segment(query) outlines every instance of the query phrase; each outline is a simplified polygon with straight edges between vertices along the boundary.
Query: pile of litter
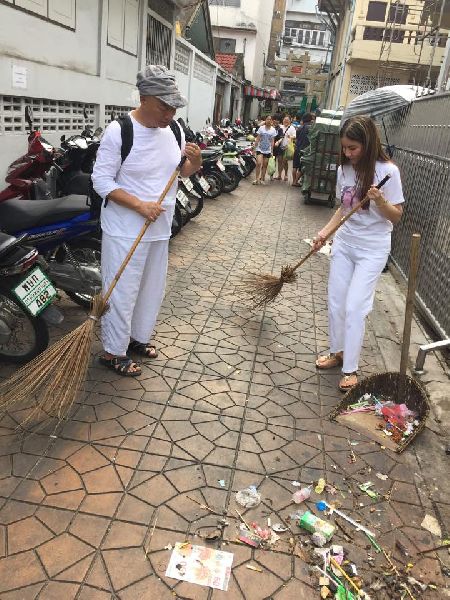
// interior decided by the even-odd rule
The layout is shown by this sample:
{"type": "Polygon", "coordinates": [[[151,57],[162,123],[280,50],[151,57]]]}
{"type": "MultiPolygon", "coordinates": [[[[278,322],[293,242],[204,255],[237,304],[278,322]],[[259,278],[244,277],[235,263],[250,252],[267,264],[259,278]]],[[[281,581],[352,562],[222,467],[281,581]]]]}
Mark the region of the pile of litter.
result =
{"type": "Polygon", "coordinates": [[[360,397],[358,401],[348,406],[346,410],[341,413],[343,415],[353,415],[359,413],[370,413],[375,415],[380,418],[376,424],[376,428],[384,433],[385,437],[390,437],[395,444],[400,444],[403,440],[411,435],[419,424],[416,412],[412,411],[404,404],[397,404],[391,400],[376,396],[369,393],[367,393],[360,397]]]}

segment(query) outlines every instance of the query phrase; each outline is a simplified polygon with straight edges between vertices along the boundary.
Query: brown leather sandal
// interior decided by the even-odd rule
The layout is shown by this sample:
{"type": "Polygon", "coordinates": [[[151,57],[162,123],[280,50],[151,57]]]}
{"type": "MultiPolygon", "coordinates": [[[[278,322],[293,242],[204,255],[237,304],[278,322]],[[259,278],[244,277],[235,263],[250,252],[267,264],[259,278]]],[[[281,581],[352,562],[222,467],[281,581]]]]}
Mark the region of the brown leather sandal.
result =
{"type": "Polygon", "coordinates": [[[324,370],[342,366],[343,362],[342,355],[334,353],[330,353],[323,356],[319,356],[316,361],[316,368],[324,370]]]}
{"type": "Polygon", "coordinates": [[[342,378],[339,383],[339,390],[344,393],[348,391],[357,385],[358,381],[356,373],[353,373],[349,374],[344,374],[342,378]]]}

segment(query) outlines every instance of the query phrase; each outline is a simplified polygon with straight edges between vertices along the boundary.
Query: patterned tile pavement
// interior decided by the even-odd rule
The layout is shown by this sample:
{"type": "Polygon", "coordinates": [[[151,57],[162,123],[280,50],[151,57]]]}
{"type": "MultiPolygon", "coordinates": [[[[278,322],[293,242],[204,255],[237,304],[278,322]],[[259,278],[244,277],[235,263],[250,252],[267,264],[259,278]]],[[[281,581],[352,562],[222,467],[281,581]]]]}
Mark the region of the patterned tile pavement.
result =
{"type": "MultiPolygon", "coordinates": [[[[327,348],[326,285],[328,260],[321,254],[305,264],[295,285],[288,286],[274,305],[254,312],[244,303],[241,287],[246,271],[278,271],[283,264],[294,261],[309,248],[301,240],[312,236],[331,214],[327,207],[302,205],[298,193],[281,182],[255,188],[244,181],[235,193],[209,202],[202,214],[171,242],[170,269],[167,292],[157,329],[158,359],[145,362],[141,379],[123,379],[93,363],[86,386],[67,423],[35,423],[26,432],[15,429],[28,408],[1,416],[0,428],[0,600],[34,599],[133,600],[177,598],[251,600],[266,598],[277,600],[320,598],[317,578],[308,565],[308,535],[291,522],[293,481],[309,484],[322,476],[338,489],[337,495],[321,496],[341,503],[343,509],[377,532],[377,538],[392,554],[399,569],[412,562],[411,576],[439,587],[416,597],[444,598],[445,579],[437,553],[417,555],[417,551],[436,545],[438,539],[420,527],[424,514],[437,514],[442,522],[448,521],[450,506],[447,492],[420,475],[423,465],[415,449],[398,456],[326,418],[340,398],[336,389],[339,373],[316,373],[313,357],[327,348]],[[165,572],[171,552],[164,546],[186,540],[223,549],[235,555],[227,593],[166,578],[165,572]],[[271,550],[255,549],[237,542],[238,507],[247,521],[289,523],[290,529],[271,550]],[[263,501],[256,509],[243,510],[235,501],[235,492],[251,484],[257,485],[263,501]],[[367,480],[374,481],[381,498],[375,502],[356,487],[367,480]],[[206,542],[204,537],[216,529],[223,516],[226,520],[220,541],[206,542]],[[375,477],[377,471],[387,475],[385,482],[375,477]],[[349,460],[350,449],[357,455],[355,464],[349,460]],[[248,564],[261,568],[261,572],[248,569],[248,564]],[[397,549],[400,541],[408,556],[397,549]]],[[[344,545],[366,585],[376,580],[384,561],[374,552],[364,535],[346,524],[333,538],[344,545]]],[[[377,338],[368,326],[361,370],[366,374],[387,369],[380,356],[377,338]]],[[[81,310],[65,301],[65,328],[72,328],[86,317],[81,310]]],[[[371,598],[403,598],[403,591],[371,590],[371,598]]],[[[427,430],[415,446],[425,449],[433,433],[427,430]]],[[[11,370],[3,366],[2,376],[11,370]]]]}

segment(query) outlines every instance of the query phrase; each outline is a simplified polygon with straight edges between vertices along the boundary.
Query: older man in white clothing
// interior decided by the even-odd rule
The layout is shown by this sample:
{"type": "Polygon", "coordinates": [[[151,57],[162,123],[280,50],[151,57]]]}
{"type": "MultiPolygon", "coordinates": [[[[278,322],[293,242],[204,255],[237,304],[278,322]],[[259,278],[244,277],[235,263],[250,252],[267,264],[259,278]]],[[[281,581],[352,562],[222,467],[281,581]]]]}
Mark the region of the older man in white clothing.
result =
{"type": "Polygon", "coordinates": [[[112,122],[106,130],[101,142],[92,176],[94,189],[105,201],[101,211],[102,241],[102,272],[103,288],[107,289],[147,218],[152,222],[111,295],[109,310],[102,319],[102,339],[104,351],[99,360],[103,364],[123,376],[135,377],[141,375],[141,366],[127,355],[128,350],[148,358],[157,358],[156,348],[150,341],[164,294],[167,270],[168,244],[176,198],[177,182],[172,186],[161,206],[156,202],[184,153],[186,160],[181,171],[182,176],[189,176],[201,167],[201,154],[197,144],[185,143],[182,130],[177,131],[178,142],[171,127],[180,127],[172,122],[176,109],[186,105],[188,101],[179,93],[174,76],[163,66],[149,65],[137,75],[137,85],[140,95],[140,106],[129,113],[132,129],[132,147],[122,163],[122,129],[118,121],[112,122]]]}

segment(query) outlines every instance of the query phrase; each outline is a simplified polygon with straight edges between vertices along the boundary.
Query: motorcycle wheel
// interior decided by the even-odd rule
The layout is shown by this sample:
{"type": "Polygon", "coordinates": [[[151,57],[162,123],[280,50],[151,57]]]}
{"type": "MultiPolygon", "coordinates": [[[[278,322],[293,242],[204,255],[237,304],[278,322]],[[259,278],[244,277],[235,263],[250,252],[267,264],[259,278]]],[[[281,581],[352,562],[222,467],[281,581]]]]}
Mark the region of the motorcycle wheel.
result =
{"type": "Polygon", "coordinates": [[[25,310],[9,290],[0,289],[0,320],[5,322],[11,331],[11,335],[7,344],[0,344],[0,360],[16,364],[23,364],[28,362],[37,356],[47,348],[49,341],[49,334],[46,322],[41,317],[34,317],[25,310]]]}
{"type": "MultiPolygon", "coordinates": [[[[96,268],[100,271],[101,257],[101,242],[99,239],[91,238],[82,238],[78,239],[75,239],[67,243],[74,257],[78,263],[88,266],[96,268]]],[[[93,296],[89,294],[84,294],[66,291],[67,295],[78,305],[86,309],[90,309],[93,300],[93,296]]],[[[68,256],[64,256],[63,260],[68,260],[68,256]]]]}
{"type": "Polygon", "coordinates": [[[177,204],[176,203],[172,221],[171,232],[171,238],[175,237],[180,231],[183,225],[182,216],[181,212],[177,204]]]}
{"type": "Polygon", "coordinates": [[[204,200],[203,196],[199,197],[189,194],[189,205],[185,208],[189,214],[189,219],[193,219],[203,210],[204,200]]]}
{"type": "Polygon", "coordinates": [[[238,187],[241,177],[240,179],[239,175],[234,171],[229,170],[222,174],[224,181],[224,187],[223,192],[228,193],[232,192],[238,187]]]}
{"type": "Polygon", "coordinates": [[[204,193],[206,197],[212,199],[216,198],[222,193],[224,185],[223,186],[223,181],[221,177],[213,173],[209,173],[204,175],[204,177],[208,183],[210,187],[208,191],[204,193]]]}

